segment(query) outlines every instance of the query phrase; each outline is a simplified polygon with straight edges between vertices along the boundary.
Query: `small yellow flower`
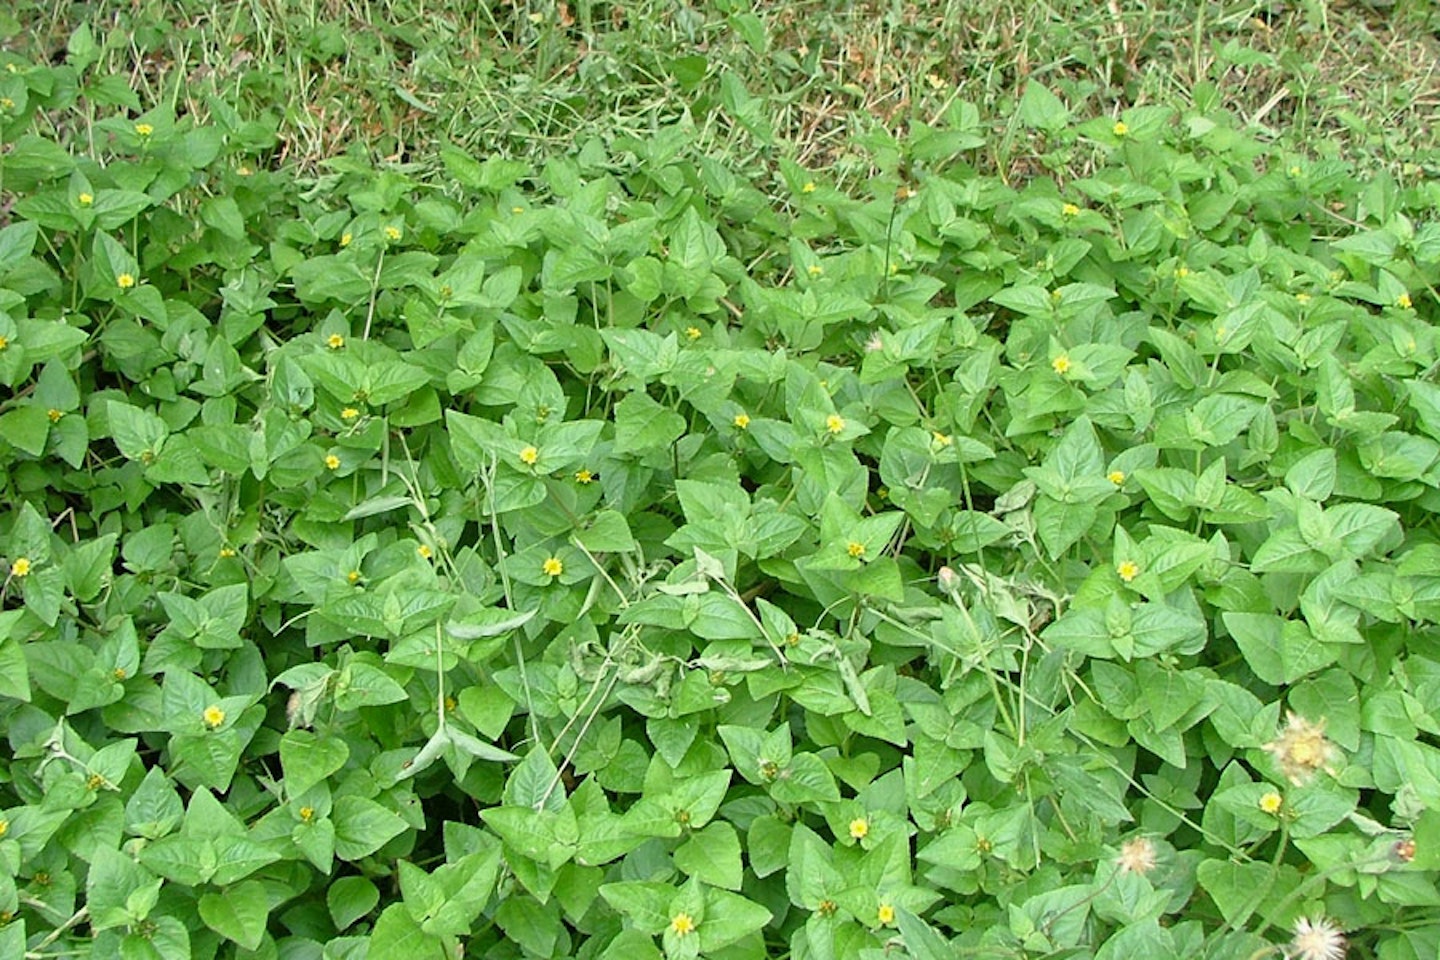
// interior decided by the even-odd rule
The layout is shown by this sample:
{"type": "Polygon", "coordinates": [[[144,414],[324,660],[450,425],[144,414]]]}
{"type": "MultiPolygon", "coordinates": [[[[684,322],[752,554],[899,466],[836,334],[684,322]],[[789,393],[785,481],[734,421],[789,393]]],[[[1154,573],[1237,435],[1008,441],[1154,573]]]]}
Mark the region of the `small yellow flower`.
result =
{"type": "Polygon", "coordinates": [[[1289,176],[1298,178],[1302,173],[1302,168],[1297,165],[1293,165],[1288,169],[1289,176]]]}
{"type": "Polygon", "coordinates": [[[15,106],[13,99],[6,97],[0,97],[0,110],[10,111],[15,106]]]}
{"type": "Polygon", "coordinates": [[[401,239],[402,233],[398,227],[392,226],[387,226],[384,230],[385,237],[391,241],[397,241],[401,239]]]}
{"type": "Polygon", "coordinates": [[[310,806],[302,806],[299,810],[299,814],[300,818],[303,822],[308,823],[312,821],[315,813],[314,808],[310,806]]]}
{"type": "Polygon", "coordinates": [[[735,415],[733,419],[733,424],[738,428],[742,430],[747,429],[752,419],[746,413],[742,412],[735,415]]]}
{"type": "Polygon", "coordinates": [[[358,418],[360,414],[357,408],[347,407],[342,410],[340,415],[343,420],[354,420],[358,418]]]}
{"type": "Polygon", "coordinates": [[[446,694],[443,703],[444,708],[447,713],[452,713],[458,708],[458,703],[454,697],[446,694]]]}
{"type": "Polygon", "coordinates": [[[687,327],[685,332],[687,337],[691,340],[697,340],[702,337],[702,332],[698,327],[692,326],[687,327]]]}
{"type": "Polygon", "coordinates": [[[556,577],[561,575],[564,570],[563,562],[557,557],[552,556],[545,559],[541,566],[542,573],[551,577],[556,577]]]}
{"type": "Polygon", "coordinates": [[[124,681],[127,677],[127,671],[122,667],[115,667],[112,672],[112,678],[118,682],[124,681]]]}
{"type": "Polygon", "coordinates": [[[1395,299],[1396,306],[1402,309],[1410,309],[1412,306],[1412,300],[1408,293],[1402,293],[1395,299]]]}
{"type": "Polygon", "coordinates": [[[1283,805],[1283,800],[1280,794],[1270,791],[1262,795],[1258,801],[1258,805],[1261,810],[1266,813],[1272,815],[1278,814],[1283,805]]]}
{"type": "Polygon", "coordinates": [[[1222,325],[1216,328],[1215,335],[1217,342],[1222,341],[1228,336],[1228,328],[1222,325]]]}
{"type": "Polygon", "coordinates": [[[1123,121],[1116,121],[1112,128],[1114,136],[1122,138],[1128,135],[1129,131],[1128,125],[1123,121]]]}
{"type": "Polygon", "coordinates": [[[8,348],[9,342],[8,338],[0,334],[0,351],[3,351],[8,348]]]}
{"type": "Polygon", "coordinates": [[[345,337],[338,333],[333,333],[327,337],[326,344],[329,349],[334,350],[339,350],[345,346],[345,337]]]}
{"type": "Polygon", "coordinates": [[[213,704],[203,709],[202,716],[203,721],[209,728],[214,729],[224,723],[226,716],[224,710],[217,705],[213,704]]]}
{"type": "Polygon", "coordinates": [[[818,277],[824,274],[823,267],[817,264],[813,264],[806,268],[810,277],[818,277]]]}
{"type": "Polygon", "coordinates": [[[801,192],[804,194],[811,194],[817,189],[816,184],[812,181],[808,181],[801,187],[801,192]]]}
{"type": "Polygon", "coordinates": [[[678,937],[684,937],[694,932],[696,928],[696,924],[691,915],[685,912],[680,912],[675,915],[670,922],[669,929],[678,937]]]}
{"type": "Polygon", "coordinates": [[[147,123],[137,123],[134,127],[135,134],[143,138],[148,138],[153,134],[154,130],[153,126],[147,123]]]}
{"type": "Polygon", "coordinates": [[[54,408],[47,409],[47,419],[52,423],[58,422],[64,415],[64,411],[54,408]]]}
{"type": "Polygon", "coordinates": [[[8,833],[9,825],[8,819],[0,818],[0,838],[2,838],[8,833]]]}
{"type": "Polygon", "coordinates": [[[87,778],[86,789],[93,792],[101,788],[106,782],[104,777],[97,773],[93,773],[87,778]]]}
{"type": "Polygon", "coordinates": [[[1182,264],[1174,269],[1173,274],[1176,280],[1184,279],[1190,275],[1190,271],[1188,267],[1182,264]]]}
{"type": "Polygon", "coordinates": [[[361,578],[361,572],[353,569],[346,574],[346,579],[347,583],[354,585],[358,583],[361,578]]]}
{"type": "Polygon", "coordinates": [[[583,468],[576,472],[574,476],[575,481],[583,485],[587,485],[595,481],[595,475],[588,469],[583,468]]]}
{"type": "Polygon", "coordinates": [[[880,925],[885,926],[891,925],[895,919],[895,910],[893,906],[889,904],[881,904],[877,910],[877,920],[880,925]]]}
{"type": "Polygon", "coordinates": [[[339,457],[332,453],[325,457],[324,462],[327,469],[333,471],[339,468],[341,464],[341,461],[339,457]]]}
{"type": "Polygon", "coordinates": [[[116,283],[119,288],[123,290],[129,289],[134,287],[136,282],[135,277],[127,271],[116,276],[116,283]]]}
{"type": "Polygon", "coordinates": [[[1137,563],[1131,560],[1126,560],[1119,563],[1116,568],[1117,573],[1122,580],[1127,583],[1131,582],[1139,575],[1140,569],[1137,563]]]}
{"type": "Polygon", "coordinates": [[[932,431],[932,439],[935,444],[941,447],[947,447],[953,445],[953,436],[937,431],[932,431]]]}
{"type": "Polygon", "coordinates": [[[835,435],[840,433],[845,429],[846,425],[845,419],[837,414],[830,414],[826,420],[826,429],[830,434],[835,435]]]}
{"type": "Polygon", "coordinates": [[[538,461],[539,451],[534,445],[524,447],[520,452],[519,457],[520,461],[528,466],[532,466],[538,461]]]}
{"type": "Polygon", "coordinates": [[[27,576],[31,572],[32,566],[32,562],[26,557],[19,557],[11,564],[11,572],[12,576],[19,578],[27,576]]]}
{"type": "Polygon", "coordinates": [[[863,558],[866,553],[866,547],[863,543],[856,541],[848,541],[846,549],[848,555],[853,558],[863,558]]]}
{"type": "Polygon", "coordinates": [[[248,166],[242,165],[237,168],[236,173],[242,177],[248,177],[252,175],[252,170],[248,166]]]}
{"type": "Polygon", "coordinates": [[[1082,209],[1077,205],[1073,203],[1065,203],[1062,207],[1061,214],[1067,218],[1072,218],[1078,216],[1082,209]]]}
{"type": "Polygon", "coordinates": [[[218,552],[218,557],[222,559],[232,558],[236,556],[236,552],[234,548],[229,546],[222,546],[218,552]]]}
{"type": "Polygon", "coordinates": [[[512,206],[511,210],[512,214],[518,215],[525,212],[523,206],[512,206]]]}
{"type": "Polygon", "coordinates": [[[341,237],[339,243],[340,247],[346,247],[353,241],[353,233],[346,231],[341,237]]]}
{"type": "Polygon", "coordinates": [[[849,822],[848,829],[849,834],[853,839],[860,840],[864,839],[870,831],[870,825],[868,819],[864,817],[858,817],[849,822]]]}
{"type": "Polygon", "coordinates": [[[417,547],[416,553],[423,559],[428,560],[433,557],[433,551],[429,545],[422,544],[417,547]]]}
{"type": "Polygon", "coordinates": [[[1072,364],[1067,354],[1061,354],[1052,361],[1052,369],[1059,375],[1064,376],[1070,371],[1072,364]]]}
{"type": "Polygon", "coordinates": [[[94,200],[93,195],[87,192],[83,192],[78,195],[77,200],[79,205],[88,207],[93,204],[94,200]]]}
{"type": "Polygon", "coordinates": [[[1117,469],[1112,471],[1107,474],[1107,479],[1114,485],[1119,486],[1123,484],[1126,478],[1126,474],[1122,471],[1117,469]]]}

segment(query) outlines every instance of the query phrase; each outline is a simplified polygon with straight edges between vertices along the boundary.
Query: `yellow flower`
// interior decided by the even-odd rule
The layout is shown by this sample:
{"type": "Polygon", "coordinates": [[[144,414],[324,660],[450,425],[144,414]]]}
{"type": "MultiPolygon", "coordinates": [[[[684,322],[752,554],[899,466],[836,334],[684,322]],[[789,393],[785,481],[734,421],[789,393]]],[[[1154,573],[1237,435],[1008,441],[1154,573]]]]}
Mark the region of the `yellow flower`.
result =
{"type": "Polygon", "coordinates": [[[324,461],[326,468],[332,471],[338,469],[341,464],[341,459],[333,453],[326,456],[324,461]]]}
{"type": "Polygon", "coordinates": [[[341,237],[339,243],[340,247],[346,247],[353,241],[353,233],[346,231],[341,237]]]}
{"type": "Polygon", "coordinates": [[[3,351],[8,348],[9,342],[8,338],[0,334],[0,351],[3,351]]]}
{"type": "Polygon", "coordinates": [[[1157,852],[1152,841],[1144,837],[1138,837],[1125,842],[1114,862],[1121,872],[1144,875],[1155,869],[1157,862],[1157,852]]]}
{"type": "Polygon", "coordinates": [[[1301,292],[1294,295],[1297,302],[1302,305],[1308,304],[1312,298],[1310,294],[1301,292]]]}
{"type": "Polygon", "coordinates": [[[218,552],[218,557],[222,559],[232,558],[236,556],[236,552],[234,548],[229,546],[222,546],[218,552]]]}
{"type": "Polygon", "coordinates": [[[327,337],[326,344],[329,349],[334,350],[339,350],[345,346],[345,337],[337,333],[333,333],[327,337]]]}
{"type": "Polygon", "coordinates": [[[1129,131],[1128,125],[1123,121],[1116,121],[1112,128],[1114,136],[1122,138],[1128,135],[1129,131]]]}
{"type": "Polygon", "coordinates": [[[694,932],[696,928],[696,924],[691,915],[685,912],[678,912],[671,920],[669,928],[677,937],[684,937],[694,932]]]}
{"type": "Polygon", "coordinates": [[[870,825],[868,819],[863,817],[857,817],[850,822],[848,826],[849,833],[852,838],[858,840],[864,839],[870,831],[870,825]]]}
{"type": "Polygon", "coordinates": [[[520,461],[528,466],[532,466],[538,461],[539,451],[534,445],[524,447],[519,454],[520,461]]]}
{"type": "Polygon", "coordinates": [[[54,408],[47,409],[47,418],[52,423],[58,422],[64,415],[64,411],[54,408]]]}
{"type": "Polygon", "coordinates": [[[1082,209],[1077,205],[1073,203],[1065,203],[1062,207],[1061,213],[1063,217],[1072,218],[1078,216],[1082,209]]]}
{"type": "Polygon", "coordinates": [[[112,678],[118,682],[124,681],[127,677],[127,671],[122,667],[115,667],[112,672],[112,678]]]}
{"type": "Polygon", "coordinates": [[[433,550],[428,545],[422,544],[417,547],[417,554],[423,559],[428,560],[432,558],[433,554],[433,550]]]}
{"type": "Polygon", "coordinates": [[[545,559],[541,566],[542,573],[551,577],[556,577],[561,575],[564,569],[563,562],[557,557],[552,556],[545,559]]]}
{"type": "Polygon", "coordinates": [[[1396,306],[1402,309],[1410,309],[1412,306],[1412,301],[1408,293],[1402,293],[1395,299],[1396,306]]]}
{"type": "Polygon", "coordinates": [[[357,570],[351,570],[346,575],[346,581],[352,585],[356,584],[361,578],[361,573],[357,570]]]}
{"type": "Polygon", "coordinates": [[[889,904],[881,904],[877,910],[877,920],[880,925],[887,926],[893,923],[895,919],[895,911],[893,906],[889,904]]]}
{"type": "Polygon", "coordinates": [[[1275,739],[1264,745],[1263,749],[1273,755],[1285,776],[1293,784],[1302,785],[1310,781],[1318,771],[1330,769],[1340,756],[1338,748],[1324,736],[1325,720],[1313,723],[1292,712],[1287,714],[1286,726],[1275,739]]]}
{"type": "Polygon", "coordinates": [[[801,192],[804,194],[811,194],[817,189],[816,184],[812,181],[808,181],[801,187],[801,192]]]}
{"type": "Polygon", "coordinates": [[[817,277],[823,275],[823,267],[817,264],[811,264],[807,269],[807,273],[812,277],[817,277]]]}
{"type": "Polygon", "coordinates": [[[212,729],[216,728],[223,724],[226,718],[224,710],[217,705],[213,704],[204,709],[202,713],[203,722],[212,729]]]}
{"type": "Polygon", "coordinates": [[[583,468],[575,473],[574,478],[576,482],[585,485],[594,482],[596,476],[588,469],[583,468]]]}
{"type": "Polygon", "coordinates": [[[348,407],[342,410],[340,415],[343,420],[353,420],[359,417],[359,412],[356,408],[348,407]]]}
{"type": "Polygon", "coordinates": [[[397,241],[401,239],[402,233],[398,227],[392,226],[387,226],[384,230],[385,237],[391,241],[397,241]]]}
{"type": "Polygon", "coordinates": [[[315,813],[314,808],[310,806],[302,806],[299,810],[300,819],[304,822],[308,823],[312,821],[315,813]]]}
{"type": "Polygon", "coordinates": [[[750,417],[746,413],[743,412],[736,414],[733,420],[734,425],[741,430],[747,429],[751,421],[750,417]]]}
{"type": "Polygon", "coordinates": [[[1126,474],[1122,471],[1118,470],[1114,470],[1107,474],[1107,479],[1113,484],[1117,486],[1122,485],[1126,478],[1126,474]]]}
{"type": "Polygon", "coordinates": [[[1131,560],[1125,560],[1118,564],[1116,568],[1117,573],[1122,580],[1127,583],[1133,581],[1140,571],[1138,564],[1131,560]]]}
{"type": "Polygon", "coordinates": [[[2,838],[8,833],[9,825],[9,821],[6,819],[0,818],[0,838],[2,838]]]}
{"type": "Polygon", "coordinates": [[[32,567],[32,563],[27,557],[19,557],[11,564],[11,574],[15,577],[26,577],[31,571],[32,567]]]}
{"type": "Polygon", "coordinates": [[[698,327],[692,326],[688,326],[685,332],[687,337],[692,340],[697,340],[702,336],[702,332],[698,327]]]}
{"type": "Polygon", "coordinates": [[[846,549],[848,555],[853,558],[863,558],[866,553],[866,547],[863,543],[856,541],[848,541],[846,549]]]}
{"type": "Polygon", "coordinates": [[[1258,805],[1261,810],[1267,814],[1274,815],[1278,813],[1282,807],[1283,803],[1282,797],[1273,790],[1262,795],[1258,801],[1258,805]]]}
{"type": "Polygon", "coordinates": [[[248,177],[252,175],[252,170],[248,166],[242,165],[237,168],[236,173],[242,177],[248,177]]]}
{"type": "Polygon", "coordinates": [[[86,784],[87,790],[92,791],[100,789],[106,782],[104,777],[97,773],[93,773],[88,778],[86,784]]]}
{"type": "Polygon", "coordinates": [[[1298,177],[1301,175],[1302,171],[1301,167],[1297,165],[1293,165],[1289,168],[1288,172],[1291,177],[1298,177]]]}
{"type": "Polygon", "coordinates": [[[89,206],[93,204],[94,200],[93,195],[87,192],[83,192],[78,195],[77,200],[81,206],[89,206]]]}
{"type": "Polygon", "coordinates": [[[147,123],[137,123],[134,127],[135,134],[143,138],[147,138],[153,134],[154,130],[153,126],[147,123]]]}
{"type": "Polygon", "coordinates": [[[8,97],[0,97],[0,109],[8,111],[14,107],[14,100],[8,97]]]}
{"type": "Polygon", "coordinates": [[[938,431],[932,431],[932,439],[934,443],[942,447],[947,447],[953,445],[953,437],[938,431]]]}
{"type": "Polygon", "coordinates": [[[1190,270],[1183,264],[1175,268],[1173,274],[1176,279],[1184,279],[1190,275],[1190,270]]]}
{"type": "Polygon", "coordinates": [[[512,214],[516,214],[516,215],[524,213],[524,207],[516,205],[518,206],[512,206],[511,210],[512,214]]]}
{"type": "Polygon", "coordinates": [[[846,423],[843,417],[836,414],[830,414],[826,420],[826,428],[829,433],[833,435],[841,433],[845,429],[846,423]]]}
{"type": "Polygon", "coordinates": [[[1067,374],[1071,368],[1072,364],[1067,354],[1061,354],[1052,361],[1052,369],[1059,375],[1063,376],[1067,374]]]}
{"type": "Polygon", "coordinates": [[[127,271],[116,276],[116,284],[121,290],[133,288],[136,282],[135,277],[127,271]]]}

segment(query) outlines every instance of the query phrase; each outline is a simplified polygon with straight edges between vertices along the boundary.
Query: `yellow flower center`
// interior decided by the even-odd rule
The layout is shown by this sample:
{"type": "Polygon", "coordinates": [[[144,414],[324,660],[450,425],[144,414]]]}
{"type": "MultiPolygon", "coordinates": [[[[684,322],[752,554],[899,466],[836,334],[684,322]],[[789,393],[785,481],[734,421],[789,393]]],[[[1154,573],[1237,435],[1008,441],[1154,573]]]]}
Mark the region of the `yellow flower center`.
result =
{"type": "Polygon", "coordinates": [[[302,806],[299,811],[299,815],[302,821],[308,823],[313,820],[315,812],[313,807],[309,806],[302,806]]]}
{"type": "Polygon", "coordinates": [[[112,672],[112,677],[116,682],[124,681],[127,677],[127,671],[122,667],[116,667],[112,672]]]}
{"type": "Polygon", "coordinates": [[[350,232],[345,232],[340,239],[339,243],[341,247],[346,247],[353,241],[353,234],[350,232]]]}
{"type": "Polygon", "coordinates": [[[1068,218],[1078,216],[1081,211],[1078,205],[1071,203],[1065,203],[1062,207],[1062,215],[1068,218]]]}
{"type": "Polygon", "coordinates": [[[357,570],[351,570],[346,575],[347,582],[352,585],[356,584],[361,578],[361,573],[357,570]]]}
{"type": "Polygon", "coordinates": [[[52,423],[56,423],[64,416],[64,412],[55,408],[51,408],[47,410],[47,418],[52,423]]]}
{"type": "Polygon", "coordinates": [[[673,917],[670,923],[670,930],[678,937],[684,937],[694,932],[697,925],[691,916],[685,912],[680,912],[673,917]]]}
{"type": "Polygon", "coordinates": [[[121,289],[129,289],[134,287],[136,282],[135,277],[131,274],[127,272],[117,275],[116,281],[117,286],[121,289]]]}
{"type": "Polygon", "coordinates": [[[950,435],[937,431],[932,431],[932,439],[934,443],[942,447],[947,447],[953,444],[953,439],[950,435]]]}
{"type": "Polygon", "coordinates": [[[1052,369],[1059,375],[1066,375],[1070,370],[1072,365],[1070,360],[1066,354],[1061,354],[1052,361],[1052,369]]]}
{"type": "Polygon", "coordinates": [[[547,558],[542,562],[541,569],[543,574],[552,577],[556,577],[562,574],[564,569],[563,562],[557,557],[552,556],[547,558]]]}
{"type": "Polygon", "coordinates": [[[231,558],[236,556],[236,552],[231,546],[223,546],[218,552],[218,556],[221,558],[231,558]]]}
{"type": "Polygon", "coordinates": [[[1258,802],[1258,806],[1263,812],[1273,815],[1279,812],[1283,803],[1282,797],[1278,793],[1272,792],[1267,792],[1261,796],[1258,802]]]}
{"type": "Polygon", "coordinates": [[[520,451],[519,458],[521,462],[528,466],[533,466],[538,460],[539,452],[537,448],[533,446],[527,446],[520,451]]]}
{"type": "Polygon", "coordinates": [[[329,349],[334,350],[338,350],[344,347],[345,343],[345,339],[343,335],[337,333],[333,333],[327,337],[326,344],[329,349]]]}
{"type": "Polygon", "coordinates": [[[856,541],[851,541],[847,543],[846,551],[848,555],[853,558],[863,558],[866,553],[866,548],[863,543],[856,541]]]}
{"type": "Polygon", "coordinates": [[[581,484],[589,484],[594,481],[595,476],[589,469],[581,469],[575,473],[575,481],[581,484]]]}
{"type": "Polygon", "coordinates": [[[86,786],[87,790],[92,791],[98,790],[105,782],[105,778],[97,773],[90,775],[87,779],[86,786]]]}
{"type": "Polygon", "coordinates": [[[1117,486],[1123,484],[1126,478],[1126,474],[1122,471],[1118,470],[1114,470],[1107,474],[1107,479],[1113,484],[1117,486]]]}
{"type": "Polygon", "coordinates": [[[879,924],[888,926],[894,922],[895,918],[895,912],[894,907],[889,904],[881,904],[877,910],[877,920],[879,924]]]}
{"type": "Polygon", "coordinates": [[[1187,266],[1182,265],[1174,269],[1174,277],[1177,279],[1184,279],[1190,275],[1190,271],[1187,266]]]}
{"type": "Polygon", "coordinates": [[[359,417],[359,412],[356,408],[348,407],[341,410],[341,417],[345,420],[353,420],[359,417]]]}
{"type": "Polygon", "coordinates": [[[387,239],[391,241],[397,241],[401,239],[402,233],[400,229],[394,226],[388,226],[384,229],[384,233],[387,239]]]}
{"type": "Polygon", "coordinates": [[[1138,564],[1130,560],[1125,560],[1118,564],[1116,569],[1119,576],[1126,583],[1133,581],[1140,571],[1138,564]]]}
{"type": "Polygon", "coordinates": [[[147,123],[137,123],[134,127],[136,134],[143,138],[151,136],[154,131],[153,126],[147,123]]]}
{"type": "Polygon", "coordinates": [[[692,326],[688,326],[685,332],[687,337],[692,340],[697,340],[702,336],[702,332],[698,327],[692,326]]]}
{"type": "Polygon", "coordinates": [[[1412,306],[1412,300],[1408,293],[1401,293],[1396,300],[1396,305],[1403,309],[1410,309],[1412,306]]]}
{"type": "Polygon", "coordinates": [[[93,203],[94,199],[93,195],[87,192],[82,192],[77,196],[78,203],[82,206],[89,206],[93,203]]]}
{"type": "Polygon", "coordinates": [[[422,544],[417,547],[417,554],[423,559],[430,560],[433,555],[432,549],[428,545],[422,544]]]}
{"type": "Polygon", "coordinates": [[[334,454],[330,454],[326,456],[324,461],[326,468],[332,471],[338,469],[341,464],[340,458],[334,454]]]}
{"type": "Polygon", "coordinates": [[[31,572],[32,564],[28,558],[24,557],[20,557],[13,562],[11,568],[11,572],[14,577],[25,577],[31,572]]]}
{"type": "Polygon", "coordinates": [[[808,274],[812,277],[817,277],[823,274],[823,267],[817,264],[812,264],[807,269],[808,274]]]}
{"type": "Polygon", "coordinates": [[[1112,130],[1113,134],[1117,137],[1125,137],[1129,132],[1128,125],[1123,121],[1118,121],[1113,125],[1112,130]]]}
{"type": "Polygon", "coordinates": [[[867,818],[862,817],[857,817],[850,822],[848,828],[849,833],[852,838],[858,840],[865,838],[870,831],[870,825],[867,818]]]}
{"type": "Polygon", "coordinates": [[[846,423],[843,417],[836,414],[830,414],[826,420],[826,429],[830,434],[835,435],[840,433],[845,429],[846,423]]]}
{"type": "Polygon", "coordinates": [[[747,429],[752,419],[746,413],[742,412],[733,417],[733,422],[736,427],[742,430],[747,429]]]}
{"type": "Polygon", "coordinates": [[[1304,292],[1295,294],[1295,298],[1298,303],[1302,305],[1308,304],[1312,298],[1310,294],[1304,292]]]}
{"type": "Polygon", "coordinates": [[[212,729],[216,728],[225,722],[226,716],[224,710],[217,705],[212,704],[204,709],[202,714],[202,718],[205,724],[212,729]]]}
{"type": "Polygon", "coordinates": [[[518,215],[524,213],[524,209],[523,206],[518,206],[512,206],[511,210],[512,214],[518,215]]]}
{"type": "Polygon", "coordinates": [[[8,833],[9,823],[7,819],[0,819],[0,838],[2,838],[8,833]]]}
{"type": "Polygon", "coordinates": [[[0,334],[0,351],[7,349],[9,344],[8,338],[0,334]]]}
{"type": "Polygon", "coordinates": [[[812,181],[808,181],[802,186],[801,191],[804,194],[811,194],[817,189],[816,184],[812,181]]]}

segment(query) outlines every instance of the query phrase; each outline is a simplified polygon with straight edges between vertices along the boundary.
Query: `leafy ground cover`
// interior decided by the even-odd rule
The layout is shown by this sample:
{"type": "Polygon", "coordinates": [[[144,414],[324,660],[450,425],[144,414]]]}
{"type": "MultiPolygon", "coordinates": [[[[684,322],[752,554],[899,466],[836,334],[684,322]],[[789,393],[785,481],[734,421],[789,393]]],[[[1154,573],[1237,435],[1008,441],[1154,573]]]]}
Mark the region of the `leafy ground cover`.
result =
{"type": "Polygon", "coordinates": [[[909,8],[714,5],[677,11],[579,4],[501,8],[477,23],[446,7],[197,7],[172,30],[147,6],[23,11],[0,63],[0,464],[0,731],[0,954],[18,957],[874,957],[1340,957],[1429,958],[1440,952],[1440,541],[1440,362],[1434,329],[1440,249],[1428,132],[1392,129],[1435,103],[1363,12],[1207,7],[1186,33],[1157,13],[936,9],[996,66],[987,74],[909,8]],[[1346,99],[1344,64],[1369,52],[1364,98],[1346,99]]]}

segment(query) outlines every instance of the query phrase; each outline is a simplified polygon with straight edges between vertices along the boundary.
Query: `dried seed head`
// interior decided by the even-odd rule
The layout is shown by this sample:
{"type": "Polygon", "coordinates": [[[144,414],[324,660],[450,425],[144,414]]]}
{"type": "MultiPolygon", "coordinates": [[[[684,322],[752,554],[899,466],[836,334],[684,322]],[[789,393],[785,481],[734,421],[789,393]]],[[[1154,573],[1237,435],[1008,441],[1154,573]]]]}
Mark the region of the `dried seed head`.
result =
{"type": "Polygon", "coordinates": [[[1325,722],[1323,718],[1318,722],[1313,723],[1290,711],[1286,724],[1276,739],[1264,745],[1263,749],[1273,755],[1282,772],[1292,784],[1301,785],[1309,782],[1318,771],[1324,770],[1333,774],[1333,766],[1341,757],[1339,749],[1324,736],[1325,722]]]}

